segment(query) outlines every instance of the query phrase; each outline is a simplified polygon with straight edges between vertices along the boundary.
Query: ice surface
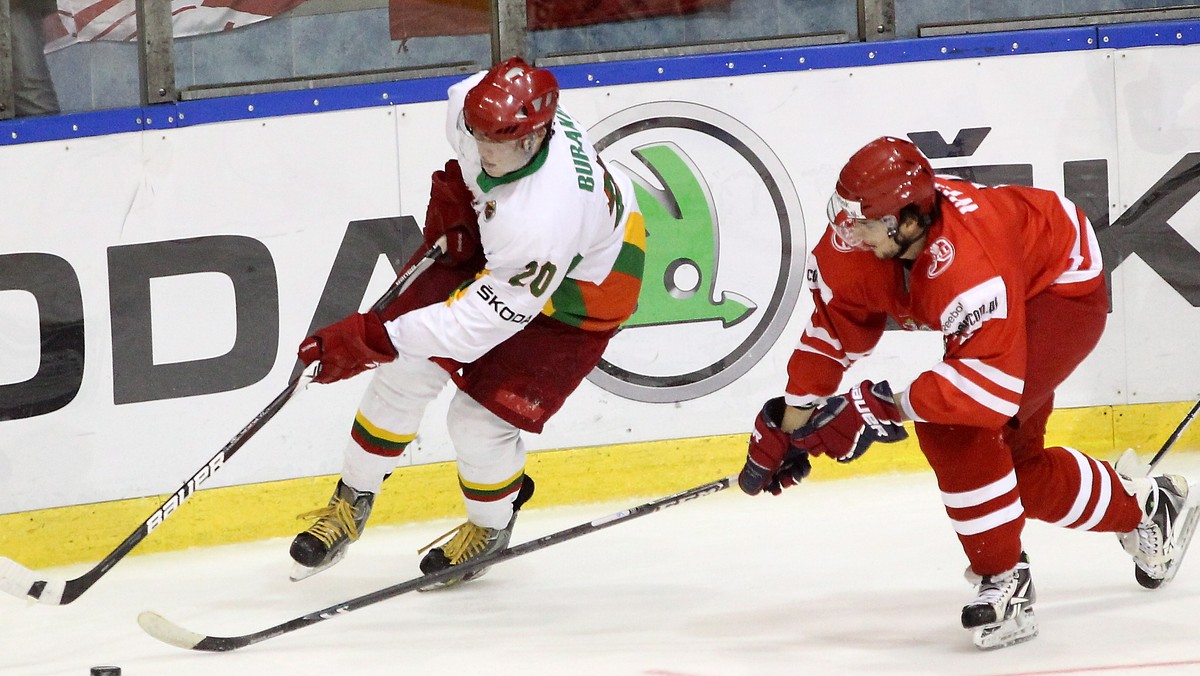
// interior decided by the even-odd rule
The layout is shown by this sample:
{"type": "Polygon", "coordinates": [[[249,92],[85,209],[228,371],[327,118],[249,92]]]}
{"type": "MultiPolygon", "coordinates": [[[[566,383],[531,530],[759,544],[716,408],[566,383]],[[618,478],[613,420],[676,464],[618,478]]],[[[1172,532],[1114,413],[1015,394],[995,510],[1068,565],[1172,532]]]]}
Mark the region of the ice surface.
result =
{"type": "MultiPolygon", "coordinates": [[[[974,591],[961,575],[966,562],[941,506],[932,474],[807,483],[780,496],[748,498],[734,488],[502,563],[476,582],[442,592],[409,594],[230,653],[197,653],[162,644],[140,631],[134,618],[148,608],[197,633],[219,635],[249,633],[407,579],[417,572],[417,549],[454,522],[370,528],[341,564],[307,581],[288,582],[287,539],[127,558],[78,600],[61,608],[0,596],[0,675],[85,675],[93,665],[120,664],[125,676],[399,674],[534,674],[684,676],[755,674],[929,674],[1200,673],[1200,553],[1193,553],[1172,585],[1151,593],[1135,583],[1132,563],[1112,535],[1066,531],[1031,521],[1025,536],[1037,592],[1041,636],[1024,644],[986,654],[975,649],[958,613],[974,591]]],[[[538,510],[534,499],[520,518],[514,543],[582,523],[643,501],[538,510]]],[[[1200,456],[1169,457],[1163,468],[1200,477],[1200,456]]],[[[71,578],[88,565],[46,572],[71,578]]]]}

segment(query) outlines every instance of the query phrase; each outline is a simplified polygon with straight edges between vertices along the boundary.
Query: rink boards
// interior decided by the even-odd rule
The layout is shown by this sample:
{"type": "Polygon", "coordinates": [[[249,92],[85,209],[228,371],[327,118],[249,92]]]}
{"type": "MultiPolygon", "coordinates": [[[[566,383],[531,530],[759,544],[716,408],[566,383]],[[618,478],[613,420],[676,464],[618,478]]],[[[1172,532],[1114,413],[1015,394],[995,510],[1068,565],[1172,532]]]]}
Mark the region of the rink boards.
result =
{"type": "MultiPolygon", "coordinates": [[[[932,158],[936,169],[990,183],[1032,183],[1065,191],[1096,223],[1112,279],[1113,312],[1099,348],[1059,392],[1062,441],[1106,456],[1127,446],[1152,454],[1196,395],[1200,362],[1191,337],[1200,332],[1200,203],[1200,74],[1194,25],[1093,28],[846,45],[558,68],[565,106],[590,127],[606,159],[677,198],[680,216],[648,225],[653,251],[638,314],[606,353],[606,367],[587,381],[543,434],[527,439],[543,505],[669,492],[737,471],[754,412],[782,386],[785,363],[812,306],[803,289],[804,253],[824,227],[823,208],[838,167],[853,150],[879,134],[909,136],[932,158]]],[[[0,376],[0,550],[30,566],[88,560],[110,549],[282,389],[295,368],[294,348],[311,329],[367,304],[385,287],[423,217],[429,174],[445,160],[443,79],[216,100],[6,124],[0,153],[6,216],[0,253],[0,321],[6,326],[0,376]]],[[[295,530],[291,516],[325,501],[334,474],[365,379],[302,392],[143,546],[145,550],[263,537],[295,530]]],[[[449,514],[459,509],[442,397],[430,409],[418,444],[386,487],[373,523],[449,514]]],[[[898,388],[937,361],[942,343],[936,334],[892,332],[848,378],[888,379],[898,388]]],[[[849,467],[821,467],[817,477],[923,467],[915,448],[876,450],[849,467]]]]}
{"type": "MultiPolygon", "coordinates": [[[[526,470],[538,480],[538,492],[529,509],[630,498],[651,498],[669,495],[739,471],[745,456],[746,434],[533,453],[526,470]]],[[[202,490],[138,547],[144,553],[219,545],[293,535],[300,523],[292,517],[325,502],[337,477],[323,476],[202,490]]],[[[0,551],[18,553],[22,564],[35,568],[98,560],[108,554],[120,539],[160,506],[165,495],[0,515],[0,551]]],[[[1193,403],[1180,403],[1062,409],[1055,412],[1048,427],[1048,442],[1084,449],[1102,459],[1113,460],[1123,448],[1138,448],[1147,461],[1163,444],[1193,403]]],[[[371,523],[375,526],[441,518],[462,513],[454,463],[444,462],[414,466],[394,474],[385,484],[372,512],[371,523]]],[[[823,459],[816,461],[810,481],[823,481],[869,475],[928,471],[928,466],[912,438],[891,446],[878,445],[854,463],[843,465],[823,459]]],[[[1200,429],[1189,428],[1166,457],[1200,453],[1200,429]]]]}

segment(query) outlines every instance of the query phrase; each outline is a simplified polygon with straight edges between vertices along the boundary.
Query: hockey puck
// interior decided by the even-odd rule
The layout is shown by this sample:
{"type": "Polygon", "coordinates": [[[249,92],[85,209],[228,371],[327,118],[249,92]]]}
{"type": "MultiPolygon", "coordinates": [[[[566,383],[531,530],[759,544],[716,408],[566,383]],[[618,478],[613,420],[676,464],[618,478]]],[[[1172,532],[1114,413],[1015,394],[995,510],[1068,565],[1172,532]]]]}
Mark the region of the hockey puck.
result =
{"type": "Polygon", "coordinates": [[[121,676],[121,668],[118,666],[93,666],[90,671],[91,676],[121,676]]]}

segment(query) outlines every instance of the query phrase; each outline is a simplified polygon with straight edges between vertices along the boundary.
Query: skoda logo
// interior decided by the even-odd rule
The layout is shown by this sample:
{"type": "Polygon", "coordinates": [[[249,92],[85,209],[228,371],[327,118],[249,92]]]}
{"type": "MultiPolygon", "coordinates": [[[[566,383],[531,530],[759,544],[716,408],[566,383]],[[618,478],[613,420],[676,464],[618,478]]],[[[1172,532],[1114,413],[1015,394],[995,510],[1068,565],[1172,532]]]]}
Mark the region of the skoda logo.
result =
{"type": "Polygon", "coordinates": [[[611,342],[603,360],[589,376],[591,383],[627,399],[659,403],[686,401],[717,391],[746,373],[769,351],[789,321],[800,292],[806,247],[801,206],[785,168],[763,140],[741,122],[713,108],[685,102],[666,101],[633,106],[604,119],[588,131],[606,163],[618,165],[633,181],[638,204],[646,219],[647,245],[645,273],[637,310],[611,342]]]}

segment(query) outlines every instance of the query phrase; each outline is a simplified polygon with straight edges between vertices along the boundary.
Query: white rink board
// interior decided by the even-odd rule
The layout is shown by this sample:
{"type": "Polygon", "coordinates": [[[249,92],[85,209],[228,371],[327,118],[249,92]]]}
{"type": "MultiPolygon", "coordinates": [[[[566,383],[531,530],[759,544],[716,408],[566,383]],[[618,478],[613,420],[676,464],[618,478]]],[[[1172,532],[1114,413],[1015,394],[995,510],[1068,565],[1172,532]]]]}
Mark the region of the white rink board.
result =
{"type": "MultiPolygon", "coordinates": [[[[284,387],[349,221],[405,215],[423,221],[429,174],[447,159],[442,102],[242,121],[0,149],[0,201],[7,206],[0,253],[51,253],[69,262],[80,279],[85,319],[86,355],[82,388],[69,405],[49,413],[0,423],[0,513],[172,492],[284,387]],[[268,376],[231,391],[137,403],[115,404],[107,251],[113,246],[233,234],[260,241],[274,261],[279,293],[279,344],[268,376]]],[[[668,111],[720,127],[774,164],[791,220],[792,253],[800,257],[824,228],[824,204],[842,162],[863,143],[880,135],[935,131],[948,143],[963,129],[988,128],[986,138],[970,156],[934,160],[935,169],[966,165],[1030,165],[1036,185],[1062,190],[1065,162],[1106,159],[1113,220],[1188,152],[1200,151],[1196,46],[1054,53],[704,79],[565,91],[562,104],[587,124],[602,125],[643,110],[668,111]]],[[[727,292],[752,300],[755,309],[733,327],[702,321],[627,329],[614,342],[607,359],[665,373],[713,361],[705,350],[734,348],[771,311],[773,274],[782,268],[777,215],[752,167],[697,129],[666,125],[654,132],[655,144],[672,144],[697,167],[718,220],[713,298],[727,292]]],[[[811,308],[806,293],[798,293],[794,313],[782,314],[751,368],[709,393],[656,402],[637,401],[586,381],[541,435],[526,435],[531,451],[746,432],[761,402],[783,387],[787,359],[811,308]]],[[[1181,400],[1195,396],[1200,357],[1191,345],[1200,314],[1135,255],[1113,274],[1115,309],[1099,349],[1059,393],[1059,405],[1080,406],[1181,400]]],[[[291,402],[206,487],[338,472],[349,423],[367,379],[310,389],[291,402]]],[[[217,273],[154,280],[154,355],[166,362],[219,356],[236,334],[230,285],[217,273]]],[[[27,292],[0,290],[1,385],[27,380],[38,367],[37,307],[27,292]]],[[[899,388],[938,360],[942,346],[937,335],[889,332],[872,357],[847,377],[888,379],[899,388]]],[[[446,396],[430,407],[420,442],[404,456],[408,463],[436,462],[453,458],[443,421],[446,396]]],[[[605,160],[630,168],[652,186],[659,181],[633,154],[651,137],[631,136],[605,150],[605,160]]],[[[1188,205],[1172,222],[1189,241],[1200,244],[1200,205],[1188,205]]],[[[387,285],[390,272],[380,266],[363,301],[367,306],[387,285]]]]}
{"type": "MultiPolygon", "coordinates": [[[[1200,58],[1200,45],[1171,49],[1144,49],[1122,50],[1114,59],[1117,78],[1117,139],[1121,162],[1117,213],[1127,211],[1186,155],[1200,152],[1200,74],[1195,66],[1200,58]]],[[[1200,372],[1195,337],[1200,335],[1200,313],[1169,287],[1136,253],[1122,265],[1123,293],[1112,316],[1123,327],[1130,349],[1123,356],[1127,371],[1128,398],[1133,403],[1192,399],[1196,397],[1200,372]]],[[[1162,212],[1169,227],[1193,248],[1200,249],[1200,200],[1193,199],[1196,190],[1183,188],[1180,196],[1164,198],[1182,203],[1176,213],[1171,207],[1162,212]]]]}

